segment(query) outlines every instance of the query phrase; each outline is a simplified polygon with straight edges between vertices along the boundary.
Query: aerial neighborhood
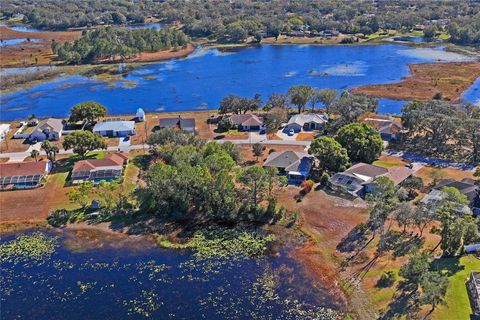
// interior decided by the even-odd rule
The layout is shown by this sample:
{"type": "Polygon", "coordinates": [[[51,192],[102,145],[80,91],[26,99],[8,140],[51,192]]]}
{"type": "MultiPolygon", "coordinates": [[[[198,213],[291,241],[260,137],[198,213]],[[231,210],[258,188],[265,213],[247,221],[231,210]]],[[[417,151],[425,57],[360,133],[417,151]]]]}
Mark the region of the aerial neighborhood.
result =
{"type": "Polygon", "coordinates": [[[480,0],[287,0],[2,0],[0,8],[0,319],[149,319],[428,320],[480,320],[480,0]]]}
{"type": "MultiPolygon", "coordinates": [[[[257,98],[242,98],[230,95],[222,101],[218,112],[210,111],[165,113],[147,113],[139,107],[133,115],[110,116],[106,107],[96,102],[81,103],[72,107],[69,118],[39,118],[34,115],[23,121],[2,124],[2,155],[9,158],[0,163],[0,187],[4,207],[13,207],[12,200],[30,193],[49,200],[48,194],[55,194],[55,201],[48,200],[48,222],[54,225],[96,220],[107,221],[117,219],[136,206],[135,201],[153,212],[178,210],[178,223],[185,220],[191,206],[212,206],[207,212],[215,219],[230,221],[214,202],[220,201],[228,212],[242,215],[243,205],[253,208],[244,219],[265,224],[270,209],[269,223],[277,219],[298,223],[296,209],[308,204],[309,208],[331,207],[336,219],[342,219],[351,214],[336,203],[346,203],[357,211],[370,212],[365,222],[352,227],[353,232],[382,239],[388,231],[407,238],[407,229],[418,239],[424,234],[434,232],[427,227],[434,223],[436,215],[463,223],[461,241],[443,244],[443,237],[455,227],[445,220],[440,221],[439,245],[446,253],[470,256],[478,254],[480,242],[468,236],[467,230],[474,230],[474,222],[480,214],[480,199],[479,170],[469,163],[477,162],[480,155],[467,152],[463,148],[443,150],[438,146],[429,156],[420,154],[416,150],[428,137],[419,138],[419,126],[429,126],[425,123],[412,123],[419,115],[436,117],[428,102],[413,106],[401,116],[377,114],[371,100],[362,96],[341,94],[329,107],[309,111],[295,110],[295,98],[288,105],[260,106],[257,98]],[[196,191],[198,180],[213,192],[220,190],[219,200],[208,199],[196,191]],[[171,187],[187,198],[174,200],[187,206],[169,207],[174,198],[171,187]],[[346,112],[336,106],[352,102],[356,107],[346,112]],[[218,185],[219,179],[228,179],[230,186],[218,185]],[[391,219],[381,213],[393,211],[391,219]],[[389,224],[390,231],[383,230],[382,224],[389,224]],[[451,152],[458,153],[459,157],[450,158],[451,152]],[[235,204],[234,197],[242,198],[235,204]],[[65,209],[72,206],[78,209],[65,209]]],[[[480,304],[478,271],[474,271],[465,280],[464,291],[476,309],[480,304]]],[[[337,251],[348,256],[348,248],[360,240],[350,240],[351,232],[337,246],[337,251]]],[[[379,271],[382,279],[392,277],[388,272],[379,271]]],[[[399,272],[403,274],[406,267],[400,267],[399,272]]]]}

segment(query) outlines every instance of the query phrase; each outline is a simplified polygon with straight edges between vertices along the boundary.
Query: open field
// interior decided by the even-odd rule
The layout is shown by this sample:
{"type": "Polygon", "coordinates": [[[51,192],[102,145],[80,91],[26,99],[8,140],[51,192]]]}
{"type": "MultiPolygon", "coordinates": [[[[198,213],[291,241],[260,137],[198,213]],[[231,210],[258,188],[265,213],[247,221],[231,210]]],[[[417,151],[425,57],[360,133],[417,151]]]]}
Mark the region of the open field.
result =
{"type": "Polygon", "coordinates": [[[383,98],[402,100],[428,100],[433,98],[435,94],[440,93],[442,94],[443,99],[454,102],[458,102],[463,92],[470,87],[477,78],[480,77],[480,62],[453,62],[449,63],[433,63],[415,64],[409,65],[412,75],[399,82],[387,84],[361,86],[351,90],[352,93],[362,93],[383,98]]]}
{"type": "Polygon", "coordinates": [[[438,267],[449,272],[449,286],[446,297],[446,305],[442,305],[432,314],[432,318],[438,320],[461,319],[470,319],[472,312],[466,287],[466,283],[471,271],[476,271],[480,270],[480,260],[471,254],[460,258],[445,258],[438,260],[438,267]]]}

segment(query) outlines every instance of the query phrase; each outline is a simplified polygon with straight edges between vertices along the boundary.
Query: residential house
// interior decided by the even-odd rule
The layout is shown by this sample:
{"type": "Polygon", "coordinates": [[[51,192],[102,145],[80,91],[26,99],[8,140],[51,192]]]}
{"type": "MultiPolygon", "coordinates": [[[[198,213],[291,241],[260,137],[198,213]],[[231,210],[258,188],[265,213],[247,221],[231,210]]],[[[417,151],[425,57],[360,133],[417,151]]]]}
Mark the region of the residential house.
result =
{"type": "Polygon", "coordinates": [[[291,117],[285,127],[285,131],[290,131],[292,128],[295,132],[306,131],[319,130],[323,129],[325,125],[328,121],[328,117],[326,114],[310,113],[300,113],[302,114],[297,114],[291,117]]]}
{"type": "Polygon", "coordinates": [[[107,155],[101,159],[87,159],[76,162],[72,170],[71,180],[73,184],[83,183],[89,181],[94,183],[98,183],[103,180],[108,181],[114,180],[120,178],[122,174],[124,165],[126,165],[128,161],[128,154],[124,153],[112,153],[107,155]]]}
{"type": "Polygon", "coordinates": [[[396,140],[403,131],[404,130],[402,124],[399,122],[395,122],[393,118],[387,117],[374,117],[376,118],[368,117],[361,121],[367,123],[373,127],[379,132],[381,136],[384,141],[389,141],[396,140]]]}
{"type": "Polygon", "coordinates": [[[263,165],[265,167],[273,167],[278,168],[279,172],[286,175],[290,184],[299,184],[307,179],[308,179],[313,163],[313,157],[305,152],[300,152],[288,150],[284,151],[274,152],[270,153],[263,165]]]}
{"type": "Polygon", "coordinates": [[[195,133],[196,129],[196,122],[194,118],[181,118],[180,116],[176,118],[161,118],[159,122],[159,127],[162,128],[176,128],[193,133],[195,133]]]}
{"type": "Polygon", "coordinates": [[[135,122],[133,121],[113,120],[115,121],[109,121],[97,122],[94,127],[93,130],[94,133],[99,134],[103,136],[114,137],[124,137],[131,136],[136,134],[135,129],[135,122]]]}
{"type": "Polygon", "coordinates": [[[470,271],[470,276],[467,282],[467,290],[469,294],[474,313],[477,315],[480,315],[480,271],[470,271]]]}
{"type": "Polygon", "coordinates": [[[145,120],[145,113],[143,109],[142,108],[138,108],[136,112],[136,120],[139,122],[144,122],[145,120]]]}
{"type": "Polygon", "coordinates": [[[470,213],[470,209],[474,215],[480,214],[480,186],[476,185],[474,180],[466,178],[460,181],[452,179],[445,179],[440,181],[433,189],[430,193],[421,200],[422,203],[431,207],[434,208],[440,204],[444,201],[446,194],[441,190],[445,187],[453,187],[459,190],[459,192],[465,196],[468,201],[468,205],[460,205],[457,209],[457,213],[462,214],[470,213]]]}
{"type": "Polygon", "coordinates": [[[235,114],[231,116],[230,117],[230,118],[233,124],[235,124],[239,131],[260,131],[265,130],[264,124],[263,123],[263,119],[253,114],[235,114]]]}
{"type": "Polygon", "coordinates": [[[30,141],[37,142],[48,140],[59,140],[62,134],[64,127],[64,121],[61,119],[52,118],[48,118],[43,120],[39,122],[37,126],[29,136],[30,141]]]}
{"type": "Polygon", "coordinates": [[[48,174],[52,167],[52,163],[48,161],[33,161],[31,162],[22,162],[4,163],[0,163],[0,190],[24,189],[35,188],[41,185],[44,177],[48,174]]]}
{"type": "Polygon", "coordinates": [[[1,141],[5,139],[7,135],[10,130],[10,124],[0,124],[0,141],[1,141]]]}
{"type": "Polygon", "coordinates": [[[394,185],[398,185],[412,175],[413,171],[406,167],[399,167],[401,166],[386,168],[364,163],[358,163],[343,172],[337,173],[330,178],[330,186],[334,189],[347,192],[355,196],[362,196],[366,193],[371,192],[376,181],[380,177],[386,177],[393,181],[394,185]]]}

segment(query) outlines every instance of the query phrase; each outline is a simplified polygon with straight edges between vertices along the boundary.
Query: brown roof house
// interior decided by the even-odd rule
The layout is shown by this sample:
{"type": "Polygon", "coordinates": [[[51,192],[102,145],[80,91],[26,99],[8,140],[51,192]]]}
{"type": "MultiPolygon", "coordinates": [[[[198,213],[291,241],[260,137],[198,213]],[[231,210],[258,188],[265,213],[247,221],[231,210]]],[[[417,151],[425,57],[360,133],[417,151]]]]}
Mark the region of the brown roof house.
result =
{"type": "Polygon", "coordinates": [[[230,120],[236,125],[238,130],[241,131],[260,131],[265,130],[265,125],[264,127],[263,119],[253,114],[235,114],[231,116],[230,115],[230,120]]]}
{"type": "Polygon", "coordinates": [[[362,196],[366,193],[371,192],[377,178],[380,177],[386,177],[393,181],[396,186],[405,180],[413,174],[412,170],[406,167],[394,167],[386,168],[374,165],[363,163],[358,163],[343,172],[337,173],[330,178],[330,185],[335,189],[345,191],[355,196],[362,196]]]}
{"type": "Polygon", "coordinates": [[[45,176],[49,173],[52,167],[52,163],[48,161],[33,162],[4,163],[0,163],[0,190],[25,189],[35,188],[41,185],[45,176]]]}
{"type": "Polygon", "coordinates": [[[195,134],[196,130],[196,122],[194,118],[183,118],[180,116],[176,117],[178,118],[161,118],[159,121],[159,128],[175,128],[190,132],[195,134]]]}
{"type": "Polygon", "coordinates": [[[115,153],[111,154],[107,154],[103,159],[93,159],[81,160],[75,163],[71,177],[73,184],[88,182],[98,183],[103,180],[108,181],[114,180],[120,178],[122,174],[124,165],[126,165],[128,161],[128,154],[122,153],[115,153]]]}

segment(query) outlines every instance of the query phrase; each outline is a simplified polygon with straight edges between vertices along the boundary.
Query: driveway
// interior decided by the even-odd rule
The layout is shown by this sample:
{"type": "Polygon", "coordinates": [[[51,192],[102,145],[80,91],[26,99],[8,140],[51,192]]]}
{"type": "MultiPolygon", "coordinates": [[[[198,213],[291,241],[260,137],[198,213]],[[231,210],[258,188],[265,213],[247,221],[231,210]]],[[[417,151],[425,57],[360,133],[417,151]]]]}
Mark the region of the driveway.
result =
{"type": "Polygon", "coordinates": [[[296,133],[291,136],[290,136],[282,130],[280,130],[277,132],[277,136],[281,138],[282,140],[287,141],[296,141],[298,134],[299,133],[296,133]]]}
{"type": "Polygon", "coordinates": [[[118,150],[121,151],[125,151],[129,149],[131,144],[131,140],[130,138],[126,139],[125,138],[121,138],[119,139],[118,150]]]}

